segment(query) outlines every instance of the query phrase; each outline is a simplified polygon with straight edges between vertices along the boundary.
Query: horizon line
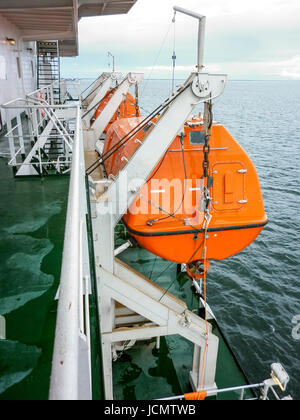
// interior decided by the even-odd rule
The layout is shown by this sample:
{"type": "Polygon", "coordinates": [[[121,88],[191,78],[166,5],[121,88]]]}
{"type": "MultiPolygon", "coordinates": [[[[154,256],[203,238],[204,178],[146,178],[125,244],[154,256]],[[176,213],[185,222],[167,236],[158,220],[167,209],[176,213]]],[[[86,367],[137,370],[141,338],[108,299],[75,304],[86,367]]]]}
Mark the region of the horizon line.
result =
{"type": "MultiPolygon", "coordinates": [[[[300,78],[298,79],[248,79],[228,78],[228,81],[244,81],[255,82],[259,81],[266,82],[288,82],[286,81],[293,82],[300,82],[300,78]]],[[[94,80],[100,76],[88,77],[74,77],[76,78],[69,76],[62,76],[62,79],[83,80],[94,80]]],[[[150,78],[148,79],[144,79],[144,81],[151,80],[155,80],[172,81],[172,78],[150,78]]],[[[185,78],[177,78],[179,79],[175,79],[175,81],[184,81],[187,79],[185,78]]]]}

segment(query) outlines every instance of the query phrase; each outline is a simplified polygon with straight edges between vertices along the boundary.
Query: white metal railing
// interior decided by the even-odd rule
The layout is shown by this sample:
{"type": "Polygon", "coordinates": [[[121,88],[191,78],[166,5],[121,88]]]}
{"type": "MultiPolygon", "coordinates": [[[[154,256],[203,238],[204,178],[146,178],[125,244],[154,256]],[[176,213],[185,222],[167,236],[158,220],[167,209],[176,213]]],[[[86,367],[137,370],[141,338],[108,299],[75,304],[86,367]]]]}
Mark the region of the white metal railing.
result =
{"type": "Polygon", "coordinates": [[[32,99],[37,101],[40,102],[46,101],[49,105],[53,105],[55,104],[54,97],[54,89],[55,83],[53,83],[49,85],[36,90],[26,95],[26,98],[32,99]]]}
{"type": "Polygon", "coordinates": [[[80,108],[78,107],[69,193],[62,266],[61,275],[54,350],[49,399],[54,400],[78,400],[83,399],[87,400],[92,398],[91,387],[91,370],[89,304],[89,287],[90,277],[88,251],[86,219],[87,205],[85,187],[85,170],[80,108]]]}
{"type": "Polygon", "coordinates": [[[60,82],[60,97],[61,103],[64,103],[70,100],[79,100],[81,95],[81,84],[79,80],[78,80],[65,79],[60,82]]]}
{"type": "MultiPolygon", "coordinates": [[[[220,394],[236,392],[239,394],[239,400],[244,400],[245,392],[245,391],[250,390],[259,389],[263,387],[264,386],[263,382],[258,384],[248,385],[244,385],[240,386],[227,388],[223,389],[213,389],[205,391],[206,393],[206,397],[216,396],[220,394]]],[[[186,398],[186,395],[181,395],[179,396],[170,397],[166,398],[158,399],[158,401],[169,401],[182,400],[186,398]]],[[[257,396],[256,398],[252,398],[254,399],[258,399],[257,396]]]]}
{"type": "Polygon", "coordinates": [[[47,141],[51,139],[51,129],[48,133],[44,126],[50,122],[59,134],[55,136],[63,141],[63,149],[64,165],[69,165],[72,152],[73,138],[65,127],[62,115],[66,115],[66,119],[70,120],[70,116],[67,111],[78,107],[67,104],[59,105],[54,104],[54,84],[53,84],[37,90],[27,95],[25,99],[18,98],[0,106],[5,111],[5,118],[7,126],[7,132],[5,136],[8,140],[9,154],[5,153],[2,157],[10,157],[8,165],[14,167],[14,172],[18,175],[35,175],[39,172],[33,169],[24,169],[27,167],[32,166],[30,162],[24,161],[26,154],[26,139],[33,144],[37,143],[36,152],[39,161],[38,166],[41,174],[47,165],[52,165],[53,168],[58,168],[58,173],[64,173],[67,169],[60,170],[62,160],[60,155],[50,161],[52,162],[43,162],[41,151],[44,147],[47,141]],[[28,120],[28,125],[29,133],[24,135],[23,128],[23,123],[21,117],[22,112],[26,113],[28,120]],[[12,117],[18,109],[17,118],[17,123],[12,127],[12,117]],[[46,137],[43,132],[47,133],[46,137]],[[23,165],[25,167],[20,170],[23,165]]]}
{"type": "Polygon", "coordinates": [[[78,101],[80,96],[80,85],[81,85],[79,80],[63,79],[59,81],[55,81],[51,84],[47,86],[41,88],[27,95],[27,97],[34,99],[40,100],[44,100],[51,105],[55,105],[55,97],[54,93],[55,89],[60,89],[60,103],[63,104],[72,98],[74,100],[78,101]]]}
{"type": "Polygon", "coordinates": [[[49,396],[50,400],[74,400],[83,399],[87,400],[92,398],[91,383],[91,359],[89,305],[90,273],[87,230],[86,221],[87,207],[85,183],[85,169],[80,106],[67,104],[59,105],[54,104],[53,91],[53,86],[48,86],[27,95],[26,99],[18,98],[1,106],[6,113],[7,131],[6,137],[9,142],[10,158],[9,165],[14,167],[16,171],[32,165],[29,152],[24,162],[25,150],[24,139],[35,140],[36,149],[32,148],[39,160],[36,164],[40,166],[40,170],[47,165],[55,166],[57,171],[64,174],[71,171],[68,205],[60,286],[52,370],[49,396]],[[51,126],[48,130],[43,126],[50,121],[64,140],[67,153],[58,157],[56,161],[47,159],[42,162],[41,155],[41,149],[46,140],[51,138],[51,126]],[[21,115],[24,110],[27,114],[28,119],[31,124],[31,130],[24,136],[21,115]],[[64,117],[71,125],[74,135],[70,135],[63,123],[64,117]],[[14,110],[19,110],[16,124],[12,126],[12,115],[14,110]],[[22,159],[18,159],[19,155],[24,155],[22,159]]]}
{"type": "MultiPolygon", "coordinates": [[[[215,397],[221,394],[232,393],[238,393],[238,400],[269,400],[269,392],[272,391],[273,397],[277,400],[283,400],[292,399],[291,396],[284,397],[280,397],[274,388],[277,387],[282,391],[286,391],[287,386],[290,380],[289,376],[283,367],[280,363],[273,363],[271,366],[271,377],[263,382],[255,384],[232,387],[221,389],[215,388],[211,388],[203,391],[205,398],[211,397],[215,397]],[[248,391],[252,391],[257,389],[257,393],[250,398],[249,397],[245,398],[246,392],[248,391]]],[[[158,399],[160,401],[171,401],[187,399],[189,394],[184,395],[176,396],[166,398],[158,399]]],[[[196,393],[191,393],[195,395],[195,399],[197,399],[196,393]]]]}

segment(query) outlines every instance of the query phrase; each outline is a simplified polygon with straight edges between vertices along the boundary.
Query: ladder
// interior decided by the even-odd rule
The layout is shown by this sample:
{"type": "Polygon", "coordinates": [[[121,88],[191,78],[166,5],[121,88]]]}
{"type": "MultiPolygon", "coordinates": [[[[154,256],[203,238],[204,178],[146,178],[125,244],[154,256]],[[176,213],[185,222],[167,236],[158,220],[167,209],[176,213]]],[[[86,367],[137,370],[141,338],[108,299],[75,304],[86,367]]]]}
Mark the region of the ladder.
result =
{"type": "Polygon", "coordinates": [[[41,42],[37,42],[37,88],[40,89],[49,85],[55,83],[54,90],[54,100],[56,104],[60,103],[60,65],[59,46],[58,41],[43,41],[41,42]]]}

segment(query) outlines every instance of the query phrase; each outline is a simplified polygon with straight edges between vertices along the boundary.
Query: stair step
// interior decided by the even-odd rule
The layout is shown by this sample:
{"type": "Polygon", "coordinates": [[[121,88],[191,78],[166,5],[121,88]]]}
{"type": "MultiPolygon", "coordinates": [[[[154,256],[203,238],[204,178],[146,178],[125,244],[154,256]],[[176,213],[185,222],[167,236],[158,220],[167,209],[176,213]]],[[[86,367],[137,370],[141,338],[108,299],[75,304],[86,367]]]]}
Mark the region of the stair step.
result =
{"type": "MultiPolygon", "coordinates": [[[[58,41],[52,42],[48,42],[39,41],[37,44],[37,56],[38,78],[38,84],[37,82],[38,89],[40,89],[55,82],[60,80],[60,59],[58,45],[58,41]]],[[[55,88],[53,94],[54,92],[54,101],[60,103],[60,88],[55,88]]]]}

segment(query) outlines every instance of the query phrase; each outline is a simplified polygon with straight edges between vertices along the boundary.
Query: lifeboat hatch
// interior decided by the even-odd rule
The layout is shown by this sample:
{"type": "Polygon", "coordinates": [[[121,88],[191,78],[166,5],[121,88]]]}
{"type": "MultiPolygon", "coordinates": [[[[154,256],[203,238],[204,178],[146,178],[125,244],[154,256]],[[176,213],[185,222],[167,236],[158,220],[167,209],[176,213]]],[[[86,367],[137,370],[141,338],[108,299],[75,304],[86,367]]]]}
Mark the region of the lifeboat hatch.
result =
{"type": "Polygon", "coordinates": [[[241,163],[231,163],[219,163],[214,165],[213,170],[213,175],[214,179],[213,186],[213,206],[216,211],[237,210],[241,209],[247,202],[245,195],[245,179],[247,171],[241,163]]]}

